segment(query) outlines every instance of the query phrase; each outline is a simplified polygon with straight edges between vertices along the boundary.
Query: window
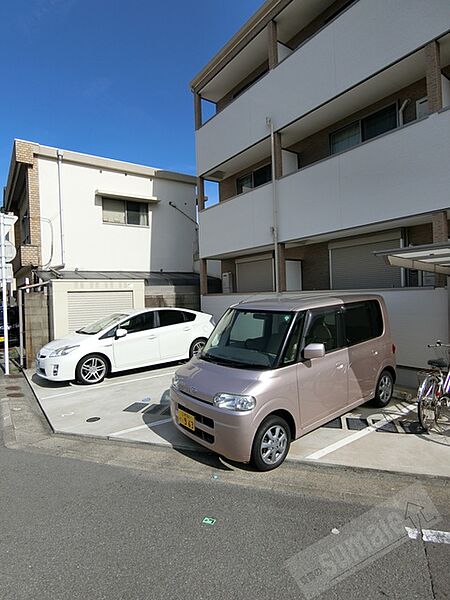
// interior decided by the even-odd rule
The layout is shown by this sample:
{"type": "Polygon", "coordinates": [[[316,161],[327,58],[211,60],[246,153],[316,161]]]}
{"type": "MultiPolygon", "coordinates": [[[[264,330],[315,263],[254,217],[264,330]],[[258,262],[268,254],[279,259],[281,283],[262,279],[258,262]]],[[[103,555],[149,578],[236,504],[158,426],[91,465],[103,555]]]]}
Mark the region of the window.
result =
{"type": "Polygon", "coordinates": [[[30,234],[30,228],[28,211],[25,211],[22,216],[21,221],[21,228],[22,244],[26,245],[31,243],[30,234]]]}
{"type": "Polygon", "coordinates": [[[342,346],[340,331],[340,309],[326,309],[326,310],[312,313],[305,339],[304,347],[311,343],[319,343],[324,344],[326,352],[334,351],[342,346]]]}
{"type": "Polygon", "coordinates": [[[148,330],[154,328],[155,319],[154,318],[154,312],[145,312],[147,313],[142,313],[130,318],[130,319],[120,325],[120,328],[126,329],[129,334],[148,330]]]}
{"type": "Polygon", "coordinates": [[[272,169],[270,162],[269,164],[262,167],[258,169],[251,173],[237,179],[237,194],[244,193],[271,181],[272,177],[271,169],[272,169]]]}
{"type": "Polygon", "coordinates": [[[184,322],[183,312],[175,310],[158,310],[159,318],[159,326],[161,327],[168,326],[184,322]]]}
{"type": "Polygon", "coordinates": [[[305,313],[303,312],[298,314],[293,330],[288,341],[282,361],[282,365],[285,366],[295,363],[298,359],[298,353],[305,317],[305,313]]]}
{"type": "Polygon", "coordinates": [[[185,322],[191,322],[195,320],[196,318],[196,314],[194,313],[187,312],[183,312],[185,322]]]}
{"type": "Polygon", "coordinates": [[[381,311],[379,303],[375,301],[369,301],[345,305],[344,315],[345,337],[348,346],[352,346],[382,335],[383,329],[383,323],[381,311]]]}
{"type": "Polygon", "coordinates": [[[397,127],[397,107],[395,103],[360,120],[352,123],[335,132],[330,135],[330,153],[334,154],[341,152],[389,131],[397,127]]]}
{"type": "Polygon", "coordinates": [[[148,207],[147,203],[144,203],[106,198],[103,198],[102,209],[103,207],[103,222],[108,223],[143,226],[148,226],[148,207]]]}

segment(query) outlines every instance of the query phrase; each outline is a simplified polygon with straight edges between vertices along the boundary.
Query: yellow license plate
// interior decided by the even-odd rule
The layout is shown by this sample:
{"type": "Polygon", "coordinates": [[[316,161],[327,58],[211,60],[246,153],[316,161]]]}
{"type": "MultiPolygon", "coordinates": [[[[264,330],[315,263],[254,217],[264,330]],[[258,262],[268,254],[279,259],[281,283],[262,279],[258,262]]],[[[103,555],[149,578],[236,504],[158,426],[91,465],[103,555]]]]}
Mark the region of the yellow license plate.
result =
{"type": "Polygon", "coordinates": [[[195,431],[195,417],[184,411],[180,409],[178,409],[178,420],[179,424],[193,431],[195,431]]]}
{"type": "Polygon", "coordinates": [[[4,342],[4,337],[2,336],[0,336],[0,342],[4,342]]]}

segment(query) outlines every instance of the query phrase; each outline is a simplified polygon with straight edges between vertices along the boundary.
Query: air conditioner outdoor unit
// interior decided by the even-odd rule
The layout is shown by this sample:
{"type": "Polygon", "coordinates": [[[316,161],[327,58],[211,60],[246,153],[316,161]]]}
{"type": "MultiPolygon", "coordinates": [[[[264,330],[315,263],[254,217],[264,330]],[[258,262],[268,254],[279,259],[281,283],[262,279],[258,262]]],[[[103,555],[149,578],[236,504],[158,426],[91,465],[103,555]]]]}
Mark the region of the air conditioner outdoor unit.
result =
{"type": "Polygon", "coordinates": [[[222,289],[223,293],[231,293],[234,291],[233,288],[233,274],[230,272],[224,272],[222,275],[222,289]]]}

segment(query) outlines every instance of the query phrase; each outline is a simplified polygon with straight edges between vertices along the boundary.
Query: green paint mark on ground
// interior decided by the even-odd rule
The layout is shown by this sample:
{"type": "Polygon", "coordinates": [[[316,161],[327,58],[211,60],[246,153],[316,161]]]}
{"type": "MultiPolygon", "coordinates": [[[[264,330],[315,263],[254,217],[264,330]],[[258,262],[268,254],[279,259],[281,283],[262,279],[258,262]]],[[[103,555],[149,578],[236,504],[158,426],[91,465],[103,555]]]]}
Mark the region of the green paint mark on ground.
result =
{"type": "Polygon", "coordinates": [[[202,524],[210,525],[214,525],[216,523],[216,519],[208,517],[204,517],[202,524]]]}

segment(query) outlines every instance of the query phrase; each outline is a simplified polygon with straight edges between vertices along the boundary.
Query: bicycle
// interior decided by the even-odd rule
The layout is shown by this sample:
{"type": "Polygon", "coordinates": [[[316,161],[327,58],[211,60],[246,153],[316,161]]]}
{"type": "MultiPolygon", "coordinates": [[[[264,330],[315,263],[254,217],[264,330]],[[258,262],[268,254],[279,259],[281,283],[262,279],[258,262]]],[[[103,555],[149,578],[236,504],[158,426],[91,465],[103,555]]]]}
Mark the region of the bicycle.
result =
{"type": "Polygon", "coordinates": [[[420,425],[425,431],[429,431],[433,426],[438,424],[443,408],[450,409],[450,380],[449,355],[450,344],[444,344],[438,340],[435,344],[428,344],[428,348],[446,349],[447,360],[440,358],[427,360],[432,369],[418,374],[425,374],[425,378],[419,387],[417,396],[418,408],[418,416],[420,425]]]}

